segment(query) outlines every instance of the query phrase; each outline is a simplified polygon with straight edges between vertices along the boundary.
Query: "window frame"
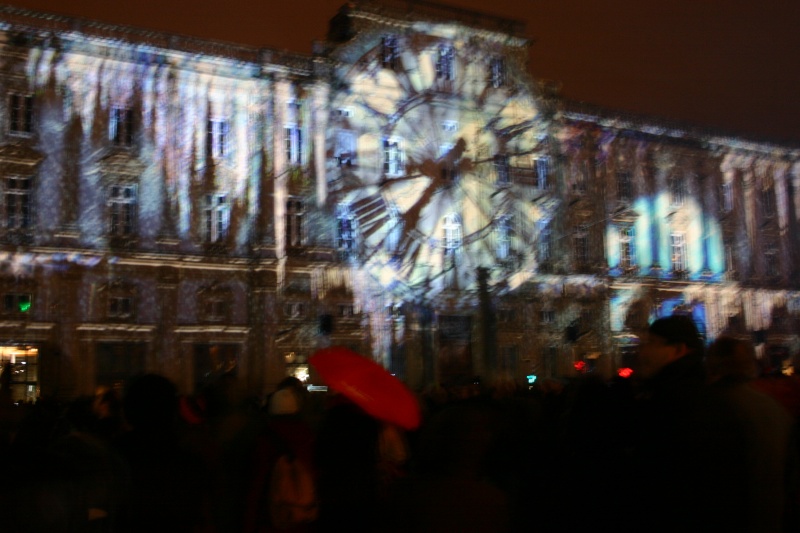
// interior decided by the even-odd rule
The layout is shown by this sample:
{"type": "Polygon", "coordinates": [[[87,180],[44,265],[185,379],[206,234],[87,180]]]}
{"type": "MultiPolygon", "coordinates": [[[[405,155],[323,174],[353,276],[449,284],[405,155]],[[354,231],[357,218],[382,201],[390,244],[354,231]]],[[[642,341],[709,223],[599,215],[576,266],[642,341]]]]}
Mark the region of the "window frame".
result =
{"type": "Polygon", "coordinates": [[[294,166],[299,166],[303,164],[303,140],[302,127],[296,123],[287,123],[284,127],[284,153],[287,164],[294,166]]]}
{"type": "Polygon", "coordinates": [[[223,242],[228,238],[230,229],[230,207],[228,194],[224,192],[212,192],[204,195],[203,216],[203,234],[204,242],[211,244],[223,242]]]}
{"type": "Polygon", "coordinates": [[[463,227],[461,217],[456,213],[448,213],[443,218],[442,226],[444,234],[442,244],[445,259],[456,260],[459,256],[461,252],[463,244],[463,227]]]}
{"type": "Polygon", "coordinates": [[[619,258],[620,256],[619,267],[625,270],[637,267],[636,254],[636,245],[635,241],[636,237],[635,227],[632,225],[624,225],[619,228],[619,258]]]}
{"type": "Polygon", "coordinates": [[[108,296],[107,318],[126,319],[133,318],[135,313],[135,300],[133,296],[128,294],[112,294],[108,296]],[[127,310],[125,304],[127,301],[127,310]],[[121,308],[119,304],[123,304],[121,308]]]}
{"type": "Polygon", "coordinates": [[[590,235],[589,226],[585,224],[578,224],[574,227],[573,238],[574,255],[576,264],[583,267],[588,266],[590,259],[590,235]]]}
{"type": "Polygon", "coordinates": [[[340,129],[336,131],[334,151],[334,157],[339,168],[357,166],[357,135],[354,131],[346,129],[340,129]]]}
{"type": "Polygon", "coordinates": [[[4,176],[3,183],[3,203],[2,207],[3,213],[3,228],[8,231],[19,231],[23,232],[32,230],[34,224],[33,215],[33,178],[30,176],[15,174],[4,176]],[[21,182],[27,184],[21,188],[17,186],[21,182]]]}
{"type": "Polygon", "coordinates": [[[108,220],[107,235],[114,237],[129,237],[134,236],[136,232],[136,228],[138,204],[138,185],[131,183],[116,183],[109,186],[108,191],[107,209],[108,209],[108,220]],[[128,197],[122,196],[114,192],[119,190],[132,191],[132,196],[128,197]],[[120,215],[123,219],[121,222],[116,220],[120,215]]]}
{"type": "Polygon", "coordinates": [[[617,195],[618,201],[627,203],[632,201],[633,197],[633,181],[631,172],[628,170],[617,170],[615,174],[617,189],[617,195]]]}
{"type": "Polygon", "coordinates": [[[496,258],[501,261],[506,261],[511,258],[512,252],[512,240],[514,232],[513,223],[513,215],[509,214],[500,215],[496,220],[496,258]]]}
{"type": "Polygon", "coordinates": [[[3,292],[3,304],[2,311],[5,316],[22,316],[30,314],[30,310],[33,309],[33,302],[34,298],[32,292],[22,291],[3,292]],[[26,311],[21,311],[21,304],[27,301],[28,307],[26,311]]]}
{"type": "Polygon", "coordinates": [[[674,272],[686,272],[688,271],[686,242],[685,233],[681,232],[670,232],[670,260],[671,270],[674,272]]]}
{"type": "Polygon", "coordinates": [[[8,109],[7,131],[10,135],[27,137],[32,136],[35,132],[35,124],[36,100],[33,94],[18,92],[10,92],[7,99],[8,109]]]}
{"type": "Polygon", "coordinates": [[[504,56],[494,56],[490,58],[489,69],[489,81],[492,88],[497,89],[506,85],[506,64],[504,56]]]}
{"type": "Polygon", "coordinates": [[[456,77],[456,58],[454,45],[449,44],[442,44],[437,47],[435,68],[436,72],[436,78],[441,81],[454,81],[456,77]]]}
{"type": "Polygon", "coordinates": [[[403,143],[403,139],[399,137],[384,137],[382,142],[384,155],[383,162],[383,172],[388,176],[402,176],[405,171],[405,156],[403,143]]]}
{"type": "Polygon", "coordinates": [[[124,148],[129,148],[133,146],[134,128],[134,118],[132,108],[126,106],[116,105],[110,109],[109,124],[109,139],[115,147],[124,148]]]}
{"type": "Polygon", "coordinates": [[[538,227],[537,250],[538,262],[543,263],[551,261],[553,257],[552,248],[553,243],[552,238],[552,221],[548,220],[537,222],[538,227]]]}
{"type": "Polygon", "coordinates": [[[681,207],[684,205],[687,194],[686,179],[683,175],[674,175],[669,178],[669,189],[670,207],[681,207]]]}
{"type": "Polygon", "coordinates": [[[398,66],[399,50],[399,41],[397,35],[386,35],[382,37],[380,50],[381,54],[380,58],[382,67],[386,69],[396,70],[398,66]]]}
{"type": "Polygon", "coordinates": [[[207,155],[215,159],[225,158],[229,152],[230,123],[228,119],[220,117],[208,118],[207,125],[207,134],[206,141],[207,155]]]}
{"type": "Polygon", "coordinates": [[[336,208],[337,231],[336,234],[336,247],[340,254],[344,258],[352,258],[356,255],[358,243],[358,235],[357,220],[351,205],[347,203],[339,203],[336,208]]]}
{"type": "Polygon", "coordinates": [[[286,246],[292,248],[300,247],[304,245],[305,241],[305,237],[304,233],[305,229],[304,221],[306,213],[305,209],[306,205],[303,199],[298,197],[291,197],[286,201],[285,222],[285,228],[286,246]]]}

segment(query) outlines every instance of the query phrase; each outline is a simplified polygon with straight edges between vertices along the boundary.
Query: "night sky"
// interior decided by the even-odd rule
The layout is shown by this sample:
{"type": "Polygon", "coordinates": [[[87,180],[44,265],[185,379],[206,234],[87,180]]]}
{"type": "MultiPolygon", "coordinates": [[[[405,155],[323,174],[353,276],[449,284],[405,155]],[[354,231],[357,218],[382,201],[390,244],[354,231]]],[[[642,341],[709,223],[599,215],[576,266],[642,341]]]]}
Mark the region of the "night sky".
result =
{"type": "MultiPolygon", "coordinates": [[[[563,96],[612,108],[685,122],[766,140],[800,142],[800,3],[796,0],[491,0],[451,0],[450,4],[527,22],[527,36],[533,40],[530,69],[536,78],[560,82],[563,96]]],[[[325,38],[328,22],[345,0],[137,0],[129,3],[105,0],[14,0],[8,3],[33,9],[237,43],[310,53],[312,41],[325,38]]]]}

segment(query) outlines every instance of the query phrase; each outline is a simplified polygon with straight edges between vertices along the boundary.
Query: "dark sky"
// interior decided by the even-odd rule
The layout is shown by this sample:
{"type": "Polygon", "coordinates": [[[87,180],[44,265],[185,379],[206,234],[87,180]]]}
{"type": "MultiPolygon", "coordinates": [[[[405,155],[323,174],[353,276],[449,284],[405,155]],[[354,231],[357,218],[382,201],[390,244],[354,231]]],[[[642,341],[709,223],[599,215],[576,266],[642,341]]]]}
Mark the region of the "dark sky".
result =
{"type": "MultiPolygon", "coordinates": [[[[696,124],[770,140],[800,140],[800,0],[448,0],[452,4],[526,22],[528,35],[534,42],[531,51],[531,72],[538,78],[560,82],[564,96],[607,107],[696,124]]],[[[136,0],[128,3],[105,0],[9,0],[12,5],[231,42],[310,53],[312,40],[325,38],[328,22],[345,0],[136,0]]]]}

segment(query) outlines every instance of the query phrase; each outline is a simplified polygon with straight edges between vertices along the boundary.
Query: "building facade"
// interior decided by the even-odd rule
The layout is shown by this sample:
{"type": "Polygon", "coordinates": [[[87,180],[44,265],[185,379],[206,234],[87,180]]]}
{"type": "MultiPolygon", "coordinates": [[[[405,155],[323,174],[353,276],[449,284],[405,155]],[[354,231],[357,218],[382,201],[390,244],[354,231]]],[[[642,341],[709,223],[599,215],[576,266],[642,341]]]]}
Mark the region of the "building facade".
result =
{"type": "Polygon", "coordinates": [[[15,399],[80,395],[149,370],[169,375],[184,392],[196,391],[223,373],[234,372],[256,392],[268,390],[289,373],[316,381],[305,360],[319,346],[345,345],[379,361],[415,388],[535,376],[566,377],[588,371],[610,376],[629,367],[639,334],[653,318],[678,312],[693,315],[709,340],[725,332],[754,339],[765,366],[789,370],[800,352],[800,147],[715,134],[567,102],[530,77],[526,63],[528,42],[521,24],[438,5],[386,1],[348,3],[331,22],[329,36],[308,56],[238,46],[9,8],[0,9],[0,216],[0,358],[11,369],[15,399]]]}

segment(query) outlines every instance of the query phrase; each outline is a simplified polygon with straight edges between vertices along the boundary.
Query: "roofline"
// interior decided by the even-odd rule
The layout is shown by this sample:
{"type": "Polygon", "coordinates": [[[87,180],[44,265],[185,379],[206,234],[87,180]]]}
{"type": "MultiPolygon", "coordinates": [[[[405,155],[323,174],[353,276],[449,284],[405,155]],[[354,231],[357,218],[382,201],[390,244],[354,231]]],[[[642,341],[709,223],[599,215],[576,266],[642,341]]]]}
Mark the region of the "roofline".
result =
{"type": "Polygon", "coordinates": [[[525,38],[526,25],[523,20],[508,18],[488,13],[425,0],[351,0],[342,8],[351,12],[362,12],[404,20],[413,14],[414,21],[423,18],[439,22],[457,22],[474,28],[502,33],[519,38],[525,38]]]}
{"type": "Polygon", "coordinates": [[[27,31],[51,32],[57,35],[81,34],[101,41],[125,43],[131,45],[141,45],[174,53],[201,54],[225,60],[263,66],[266,57],[270,62],[294,64],[307,61],[309,73],[313,59],[312,54],[303,54],[264,47],[256,47],[143,28],[104,22],[92,19],[30,10],[13,6],[0,4],[0,28],[5,30],[18,29],[27,31]]]}
{"type": "Polygon", "coordinates": [[[561,98],[558,103],[562,117],[570,121],[594,123],[599,126],[634,131],[649,135],[692,141],[702,144],[730,147],[762,152],[772,152],[780,150],[793,157],[800,157],[800,141],[770,139],[751,134],[704,126],[699,124],[667,119],[661,117],[618,110],[590,103],[561,98]]]}

